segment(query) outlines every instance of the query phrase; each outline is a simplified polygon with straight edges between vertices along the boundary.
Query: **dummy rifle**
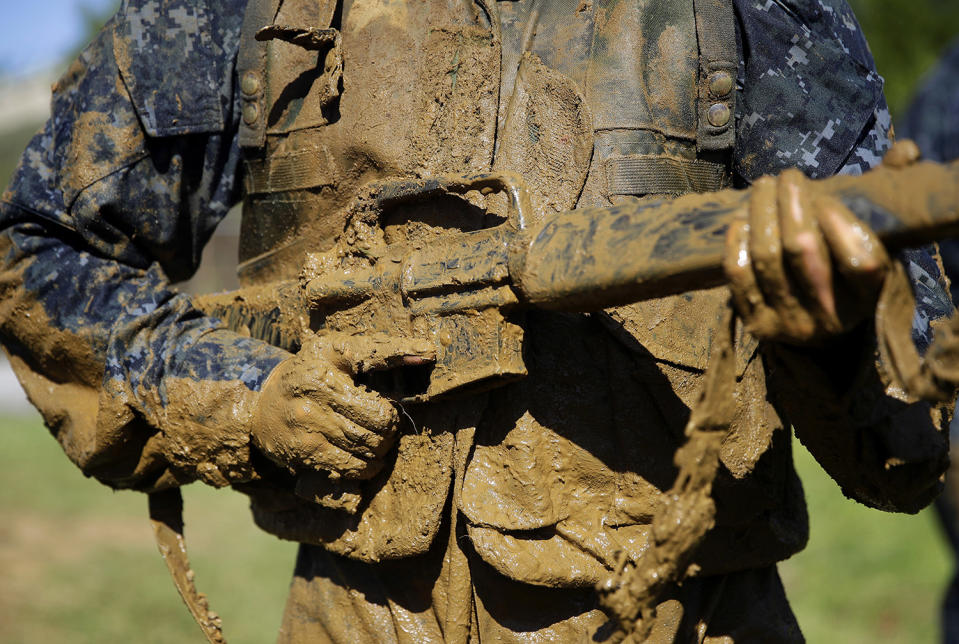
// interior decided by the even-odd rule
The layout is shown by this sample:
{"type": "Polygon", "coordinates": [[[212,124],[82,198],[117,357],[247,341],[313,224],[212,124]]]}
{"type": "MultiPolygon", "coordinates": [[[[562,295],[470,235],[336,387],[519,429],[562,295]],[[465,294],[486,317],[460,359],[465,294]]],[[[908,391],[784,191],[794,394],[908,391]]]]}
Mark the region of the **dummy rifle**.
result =
{"type": "MultiPolygon", "coordinates": [[[[298,279],[197,298],[197,307],[237,330],[295,352],[310,335],[334,332],[426,340],[435,345],[436,361],[366,375],[370,386],[399,403],[414,403],[491,388],[524,377],[523,329],[517,316],[530,307],[566,311],[593,311],[722,284],[726,232],[731,221],[748,205],[748,190],[728,190],[661,201],[575,210],[551,215],[545,222],[532,224],[530,201],[520,178],[510,174],[376,182],[370,185],[349,209],[345,231],[328,251],[310,254],[298,279]],[[492,227],[440,234],[427,240],[386,241],[385,224],[391,210],[473,192],[506,194],[509,203],[504,223],[492,227]]],[[[684,575],[693,552],[711,526],[714,510],[710,492],[722,437],[732,414],[731,312],[713,346],[702,394],[686,429],[687,443],[675,455],[680,472],[663,508],[652,521],[652,546],[639,562],[622,561],[615,575],[599,589],[604,605],[621,627],[613,640],[644,641],[655,616],[654,604],[662,586],[684,575]]],[[[959,235],[959,160],[950,165],[920,163],[897,169],[879,167],[860,177],[841,176],[811,182],[808,189],[833,196],[872,227],[891,251],[959,235]]],[[[195,588],[186,555],[178,489],[151,495],[151,515],[158,543],[180,593],[210,642],[223,643],[219,620],[195,588]]]]}
{"type": "MultiPolygon", "coordinates": [[[[592,311],[723,284],[722,262],[727,224],[748,204],[749,190],[727,190],[660,201],[573,210],[552,215],[540,224],[530,225],[530,202],[520,179],[512,174],[377,182],[352,204],[345,231],[329,251],[309,255],[299,279],[199,298],[197,306],[231,326],[295,352],[307,334],[334,331],[356,334],[382,333],[395,338],[418,338],[435,344],[436,363],[418,366],[401,366],[366,383],[399,402],[418,402],[491,388],[526,375],[522,352],[523,331],[515,315],[528,307],[568,311],[592,311]],[[507,194],[509,203],[507,219],[495,227],[444,234],[427,242],[407,241],[387,243],[383,230],[385,216],[398,207],[471,192],[507,194]]],[[[879,167],[859,177],[841,176],[809,182],[810,190],[833,195],[876,231],[888,248],[896,250],[959,234],[959,162],[948,165],[922,162],[898,169],[879,167]]]]}

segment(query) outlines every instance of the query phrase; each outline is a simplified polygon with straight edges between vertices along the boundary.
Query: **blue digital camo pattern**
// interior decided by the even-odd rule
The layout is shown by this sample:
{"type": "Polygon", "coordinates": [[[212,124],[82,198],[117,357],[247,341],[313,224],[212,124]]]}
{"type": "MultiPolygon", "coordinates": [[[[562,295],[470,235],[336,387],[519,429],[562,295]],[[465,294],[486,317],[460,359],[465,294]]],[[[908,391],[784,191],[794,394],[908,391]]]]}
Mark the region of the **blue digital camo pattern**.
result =
{"type": "Polygon", "coordinates": [[[53,325],[83,337],[105,366],[104,378],[124,381],[145,405],[153,393],[164,402],[164,377],[241,381],[257,391],[274,366],[288,354],[264,343],[221,329],[217,321],[198,315],[186,297],[169,288],[170,279],[183,280],[196,270],[204,243],[238,197],[236,178],[240,152],[231,142],[237,128],[232,63],[237,48],[243,1],[210,13],[198,2],[129,0],[55,87],[51,120],[31,142],[0,207],[0,220],[12,245],[6,264],[24,256],[23,287],[41,302],[53,325]],[[168,74],[173,62],[188,62],[190,74],[168,74]],[[160,81],[161,92],[150,89],[160,81]]]}
{"type": "Polygon", "coordinates": [[[114,51],[120,66],[121,74],[145,130],[151,137],[223,131],[224,121],[220,97],[224,79],[230,68],[230,59],[218,45],[224,41],[231,44],[238,42],[239,12],[208,13],[205,2],[160,2],[137,0],[126,0],[120,11],[121,18],[115,25],[114,51]],[[190,73],[173,73],[164,65],[158,65],[155,56],[177,51],[179,68],[190,73]],[[204,36],[217,28],[212,23],[218,19],[226,19],[232,24],[216,26],[227,31],[220,38],[212,39],[204,36]],[[183,104],[190,105],[190,110],[183,110],[183,104]]]}
{"type": "MultiPolygon", "coordinates": [[[[934,69],[927,75],[903,119],[897,123],[897,130],[901,136],[914,140],[919,146],[924,158],[944,162],[959,158],[959,40],[956,40],[934,69]]],[[[959,240],[951,239],[940,243],[943,265],[951,281],[953,302],[959,298],[959,240]]]]}
{"type": "MultiPolygon", "coordinates": [[[[135,393],[143,417],[155,417],[149,400],[166,401],[164,377],[241,381],[254,391],[286,353],[265,344],[230,333],[196,311],[168,285],[193,273],[212,230],[239,196],[238,100],[233,70],[245,0],[223,0],[215,4],[194,0],[126,0],[119,13],[54,88],[52,119],[30,144],[0,205],[0,221],[9,249],[2,265],[19,271],[24,299],[37,299],[54,327],[80,335],[104,368],[104,377],[135,393]]],[[[848,7],[840,0],[735,0],[743,49],[735,168],[743,183],[794,166],[813,177],[860,172],[877,163],[888,146],[889,118],[869,51],[848,7]]],[[[909,254],[910,270],[920,287],[917,333],[922,343],[928,342],[928,320],[942,314],[935,286],[941,279],[927,253],[909,254]]],[[[8,346],[18,346],[17,332],[3,327],[0,339],[8,346]]]]}
{"type": "MultiPolygon", "coordinates": [[[[795,166],[813,179],[837,174],[858,175],[879,163],[890,146],[891,117],[882,92],[883,81],[876,72],[874,60],[851,9],[843,0],[734,0],[741,17],[740,35],[744,52],[738,81],[744,90],[737,106],[737,151],[734,168],[746,184],[765,174],[774,174],[795,166]]],[[[930,248],[903,251],[899,255],[913,281],[917,304],[912,335],[922,353],[932,340],[931,321],[948,316],[953,310],[945,282],[930,248]]]]}
{"type": "Polygon", "coordinates": [[[931,254],[930,248],[907,251],[900,253],[900,260],[904,262],[907,272],[911,279],[916,300],[916,312],[913,323],[913,338],[920,353],[924,353],[933,339],[933,329],[931,325],[933,321],[947,317],[954,311],[954,305],[948,293],[947,285],[939,266],[931,254]]]}
{"type": "Polygon", "coordinates": [[[257,390],[276,363],[287,354],[269,345],[225,331],[216,320],[199,315],[192,307],[189,298],[170,289],[167,279],[156,264],[147,270],[136,269],[80,250],[44,233],[43,227],[27,223],[11,228],[9,234],[18,252],[33,259],[23,272],[23,287],[43,303],[51,324],[82,336],[97,355],[105,356],[105,379],[113,378],[129,383],[133,392],[144,392],[159,387],[159,398],[165,402],[164,377],[218,380],[239,380],[252,390],[257,390]]]}
{"type": "Polygon", "coordinates": [[[742,21],[741,31],[745,60],[741,81],[745,90],[737,110],[737,146],[736,171],[749,182],[762,175],[796,167],[812,178],[831,176],[845,167],[847,172],[861,171],[876,164],[888,143],[886,137],[890,123],[882,92],[882,80],[874,70],[874,63],[859,27],[846,3],[840,0],[734,0],[741,15],[751,17],[742,21]]]}

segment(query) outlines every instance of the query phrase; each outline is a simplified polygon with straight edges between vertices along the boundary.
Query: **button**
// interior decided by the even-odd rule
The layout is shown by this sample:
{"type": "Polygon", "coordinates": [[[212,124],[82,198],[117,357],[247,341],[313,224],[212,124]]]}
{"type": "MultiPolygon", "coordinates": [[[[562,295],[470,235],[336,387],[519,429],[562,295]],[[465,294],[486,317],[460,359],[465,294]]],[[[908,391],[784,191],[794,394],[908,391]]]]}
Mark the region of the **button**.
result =
{"type": "Polygon", "coordinates": [[[725,71],[719,71],[711,74],[708,78],[708,85],[710,93],[717,98],[722,98],[728,95],[733,90],[733,79],[730,73],[725,71]]]}
{"type": "Polygon", "coordinates": [[[260,88],[260,83],[257,74],[251,71],[246,71],[241,78],[241,89],[242,93],[248,96],[252,96],[258,92],[260,88]]]}
{"type": "Polygon", "coordinates": [[[243,107],[243,119],[246,124],[251,126],[256,123],[259,115],[258,106],[254,103],[249,103],[243,107]]]}
{"type": "Polygon", "coordinates": [[[730,111],[728,106],[722,103],[717,103],[710,106],[707,116],[709,123],[715,127],[721,127],[727,125],[730,119],[730,111]]]}
{"type": "Polygon", "coordinates": [[[448,329],[442,329],[439,333],[438,337],[439,341],[442,346],[447,347],[451,345],[453,341],[452,333],[448,329]]]}

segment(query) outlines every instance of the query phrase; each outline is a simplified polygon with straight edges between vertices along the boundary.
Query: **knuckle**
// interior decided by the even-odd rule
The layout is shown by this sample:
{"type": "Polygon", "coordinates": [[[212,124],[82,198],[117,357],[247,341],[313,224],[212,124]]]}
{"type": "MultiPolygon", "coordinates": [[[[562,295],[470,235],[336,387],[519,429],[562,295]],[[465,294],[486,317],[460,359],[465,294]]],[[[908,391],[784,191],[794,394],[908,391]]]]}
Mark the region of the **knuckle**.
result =
{"type": "Polygon", "coordinates": [[[784,326],[786,331],[791,339],[802,342],[808,341],[814,338],[817,330],[817,326],[811,316],[805,315],[794,315],[786,321],[784,326]]]}
{"type": "Polygon", "coordinates": [[[315,413],[314,407],[312,401],[307,398],[296,398],[291,403],[288,416],[289,424],[294,427],[300,427],[309,425],[315,413]]]}
{"type": "Polygon", "coordinates": [[[727,260],[725,267],[726,274],[732,285],[743,287],[749,280],[749,276],[750,272],[748,267],[748,263],[739,261],[735,256],[727,260]]]}
{"type": "Polygon", "coordinates": [[[348,480],[366,480],[371,478],[377,474],[382,470],[384,463],[380,460],[363,461],[355,459],[349,468],[344,468],[341,472],[343,477],[348,480]]]}
{"type": "Polygon", "coordinates": [[[772,310],[764,306],[760,306],[755,308],[754,312],[749,318],[745,320],[746,330],[751,334],[759,338],[772,338],[782,335],[783,331],[781,320],[777,314],[772,310]]]}
{"type": "Polygon", "coordinates": [[[391,430],[398,423],[398,414],[392,404],[385,398],[373,392],[362,392],[366,395],[357,398],[356,403],[351,410],[353,419],[365,429],[379,433],[391,430]]]}
{"type": "Polygon", "coordinates": [[[790,235],[784,240],[783,247],[785,253],[792,258],[800,258],[813,257],[818,254],[819,246],[819,237],[810,231],[803,231],[794,235],[790,235]]]}
{"type": "Polygon", "coordinates": [[[852,264],[856,273],[865,277],[880,276],[884,274],[886,266],[884,262],[880,258],[869,255],[860,257],[852,258],[852,264]]]}
{"type": "Polygon", "coordinates": [[[351,453],[341,449],[337,449],[334,453],[330,455],[330,465],[339,472],[344,474],[364,469],[368,464],[366,461],[351,453]]]}
{"type": "Polygon", "coordinates": [[[781,264],[783,253],[783,247],[777,243],[758,243],[753,247],[752,252],[753,261],[757,268],[766,272],[773,270],[781,264]]]}
{"type": "Polygon", "coordinates": [[[781,186],[785,185],[790,186],[800,184],[807,178],[805,176],[799,169],[790,167],[783,171],[777,178],[778,182],[781,186]]]}
{"type": "Polygon", "coordinates": [[[391,404],[384,400],[378,414],[374,419],[381,433],[394,431],[398,423],[398,413],[391,404]]]}
{"type": "Polygon", "coordinates": [[[771,176],[767,175],[763,175],[755,181],[753,185],[757,188],[761,189],[766,188],[773,187],[776,185],[777,179],[771,176]]]}
{"type": "Polygon", "coordinates": [[[359,444],[354,444],[350,451],[352,455],[366,462],[377,458],[376,452],[367,445],[359,444]]]}
{"type": "Polygon", "coordinates": [[[378,436],[375,441],[371,446],[371,449],[373,453],[373,458],[381,458],[388,452],[395,442],[394,438],[391,434],[390,436],[378,436]]]}
{"type": "Polygon", "coordinates": [[[768,203],[775,203],[776,195],[779,183],[779,178],[765,175],[757,179],[753,184],[750,202],[752,207],[764,207],[768,203]]]}

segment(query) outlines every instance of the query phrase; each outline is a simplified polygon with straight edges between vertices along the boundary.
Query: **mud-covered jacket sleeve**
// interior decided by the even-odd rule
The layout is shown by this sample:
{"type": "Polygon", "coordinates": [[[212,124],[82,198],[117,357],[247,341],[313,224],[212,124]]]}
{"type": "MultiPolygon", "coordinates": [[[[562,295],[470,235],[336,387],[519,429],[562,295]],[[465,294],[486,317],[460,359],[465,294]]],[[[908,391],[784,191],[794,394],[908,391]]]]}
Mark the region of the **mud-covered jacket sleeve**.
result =
{"type": "Polygon", "coordinates": [[[28,147],[0,204],[0,339],[26,391],[69,456],[87,473],[113,486],[153,489],[201,479],[217,486],[251,479],[248,420],[256,393],[275,365],[287,356],[283,351],[224,329],[221,323],[194,310],[190,299],[169,286],[195,272],[204,243],[237,197],[238,148],[233,140],[236,129],[233,69],[243,2],[220,3],[213,13],[204,2],[129,0],[54,87],[51,119],[28,147]]]}
{"type": "MultiPolygon", "coordinates": [[[[772,0],[736,0],[745,60],[740,74],[744,90],[738,112],[736,170],[743,184],[794,166],[813,178],[842,174],[859,174],[878,164],[890,146],[891,121],[874,62],[855,17],[844,0],[772,0]]],[[[946,415],[940,407],[907,399],[903,392],[883,376],[873,331],[870,327],[838,339],[823,349],[795,349],[774,343],[766,348],[771,394],[786,421],[792,424],[799,438],[849,497],[882,509],[915,512],[929,503],[941,488],[940,478],[947,465],[946,415]]],[[[921,353],[929,345],[935,322],[951,314],[952,306],[935,249],[924,248],[902,252],[898,258],[907,269],[917,299],[912,337],[921,353]]]]}

